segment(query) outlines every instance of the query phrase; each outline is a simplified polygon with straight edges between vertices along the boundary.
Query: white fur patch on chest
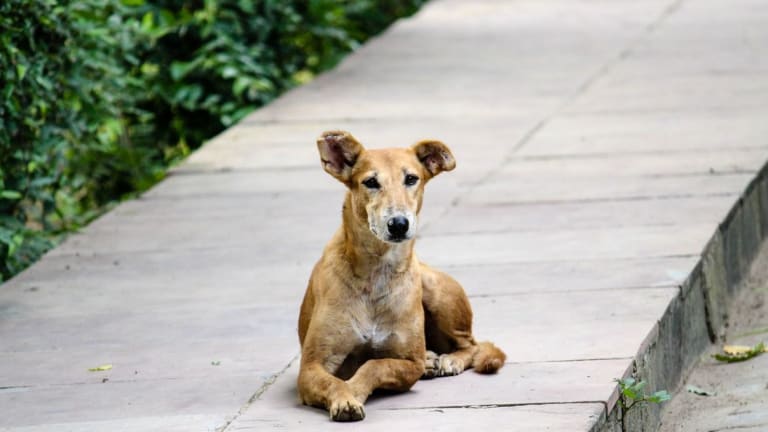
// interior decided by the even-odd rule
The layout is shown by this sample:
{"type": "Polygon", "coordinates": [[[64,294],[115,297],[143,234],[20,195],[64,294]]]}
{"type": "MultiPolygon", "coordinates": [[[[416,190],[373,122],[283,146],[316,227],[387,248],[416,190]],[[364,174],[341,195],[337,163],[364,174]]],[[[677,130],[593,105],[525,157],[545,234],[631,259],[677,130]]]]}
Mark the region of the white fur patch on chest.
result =
{"type": "Polygon", "coordinates": [[[361,344],[370,345],[373,349],[383,348],[389,343],[393,337],[400,338],[396,330],[400,324],[400,317],[408,306],[405,300],[412,289],[414,281],[410,273],[396,273],[396,269],[402,262],[404,254],[408,252],[405,248],[393,247],[382,257],[381,264],[371,272],[367,281],[366,289],[362,290],[362,295],[351,309],[351,325],[361,344]]]}
{"type": "Polygon", "coordinates": [[[362,344],[369,345],[374,349],[383,347],[387,341],[395,334],[392,330],[382,326],[378,322],[368,319],[370,320],[354,321],[353,320],[352,327],[362,344]]]}

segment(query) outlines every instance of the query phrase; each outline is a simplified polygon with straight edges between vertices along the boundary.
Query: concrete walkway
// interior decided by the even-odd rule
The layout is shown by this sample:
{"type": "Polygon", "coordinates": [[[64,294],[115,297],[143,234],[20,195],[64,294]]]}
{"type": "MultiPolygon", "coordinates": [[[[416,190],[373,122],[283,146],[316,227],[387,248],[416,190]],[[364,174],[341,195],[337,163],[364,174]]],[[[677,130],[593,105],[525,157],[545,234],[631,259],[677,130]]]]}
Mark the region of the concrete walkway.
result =
{"type": "Polygon", "coordinates": [[[768,155],[768,8],[763,0],[647,0],[549,1],[433,0],[414,18],[402,21],[328,73],[261,110],[209,143],[141,199],[124,203],[44,257],[37,265],[0,287],[0,431],[76,430],[164,431],[341,429],[321,411],[296,405],[297,312],[310,269],[339,222],[343,188],[321,170],[313,139],[324,129],[347,128],[367,146],[404,146],[426,137],[440,138],[453,148],[459,168],[432,181],[427,190],[418,252],[423,260],[449,271],[465,285],[475,310],[477,336],[493,340],[507,351],[509,362],[499,375],[487,377],[468,372],[458,377],[419,382],[410,393],[370,400],[363,430],[453,430],[466,423],[475,430],[494,425],[509,430],[586,431],[599,426],[615,402],[615,379],[626,375],[639,348],[698,261],[703,247],[768,155]],[[88,372],[88,368],[112,363],[110,372],[88,372]]]}

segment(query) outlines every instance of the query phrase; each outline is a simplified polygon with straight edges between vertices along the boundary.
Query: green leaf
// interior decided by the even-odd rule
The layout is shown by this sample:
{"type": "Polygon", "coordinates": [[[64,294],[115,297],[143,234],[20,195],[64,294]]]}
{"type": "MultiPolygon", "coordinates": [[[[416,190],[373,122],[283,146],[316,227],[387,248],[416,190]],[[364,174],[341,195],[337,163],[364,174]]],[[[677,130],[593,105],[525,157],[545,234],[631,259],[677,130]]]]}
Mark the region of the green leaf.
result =
{"type": "Polygon", "coordinates": [[[16,253],[16,252],[23,243],[24,241],[24,237],[22,233],[17,233],[12,236],[10,243],[8,245],[8,256],[13,257],[16,253]]]}
{"type": "Polygon", "coordinates": [[[636,380],[632,377],[629,377],[622,380],[619,380],[620,386],[623,388],[630,387],[635,384],[636,380]]]}
{"type": "Polygon", "coordinates": [[[16,70],[17,76],[19,80],[23,80],[25,76],[27,71],[27,67],[26,66],[21,64],[17,64],[16,66],[16,70]]]}
{"type": "Polygon", "coordinates": [[[650,396],[646,400],[652,403],[659,403],[670,400],[671,399],[671,395],[665,390],[661,390],[654,393],[650,396]]]}
{"type": "Polygon", "coordinates": [[[634,378],[630,377],[620,380],[616,380],[619,384],[620,393],[623,398],[632,401],[625,406],[625,401],[620,399],[622,406],[629,409],[636,405],[636,403],[648,402],[653,403],[660,403],[670,399],[671,397],[666,390],[657,391],[648,397],[643,391],[647,383],[641,380],[637,382],[634,378]]]}
{"type": "Polygon", "coordinates": [[[308,70],[304,69],[297,72],[293,74],[292,79],[296,84],[300,85],[305,84],[311,81],[314,77],[314,73],[308,70]]]}
{"type": "Polygon", "coordinates": [[[187,75],[190,71],[194,65],[190,62],[173,62],[171,65],[170,72],[172,79],[176,81],[179,81],[187,75]]]}
{"type": "Polygon", "coordinates": [[[95,367],[87,369],[92,372],[105,371],[111,370],[112,368],[112,364],[106,364],[95,367]]]}
{"type": "Polygon", "coordinates": [[[146,62],[148,63],[143,63],[140,68],[141,73],[148,77],[153,77],[157,75],[160,70],[159,66],[157,64],[146,62]]]}
{"type": "Polygon", "coordinates": [[[1,191],[0,192],[0,198],[11,200],[15,200],[19,199],[23,196],[20,192],[12,190],[3,190],[1,191]]]}
{"type": "Polygon", "coordinates": [[[235,79],[232,88],[232,90],[235,95],[240,96],[246,88],[250,86],[252,82],[252,78],[245,76],[240,76],[235,79]]]}
{"type": "Polygon", "coordinates": [[[232,66],[225,66],[221,71],[221,76],[226,79],[229,79],[239,75],[239,73],[238,69],[232,66]]]}
{"type": "Polygon", "coordinates": [[[141,26],[142,30],[146,31],[150,31],[154,26],[154,18],[152,12],[150,11],[151,12],[146,12],[143,16],[141,22],[141,26]]]}

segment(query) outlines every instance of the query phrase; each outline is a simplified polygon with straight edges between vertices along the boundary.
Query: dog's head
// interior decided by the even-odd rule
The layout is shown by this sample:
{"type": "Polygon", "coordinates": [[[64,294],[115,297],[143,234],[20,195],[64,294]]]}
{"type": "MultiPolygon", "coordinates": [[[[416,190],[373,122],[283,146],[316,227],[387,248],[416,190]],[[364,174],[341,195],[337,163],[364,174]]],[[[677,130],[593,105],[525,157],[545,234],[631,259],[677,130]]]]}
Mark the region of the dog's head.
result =
{"type": "Polygon", "coordinates": [[[371,232],[382,241],[396,243],[411,239],[416,235],[417,217],[421,208],[424,186],[426,182],[441,172],[452,170],[455,166],[455,160],[449,148],[441,142],[432,140],[421,141],[409,148],[397,148],[374,150],[366,150],[350,133],[343,131],[327,131],[318,138],[317,143],[323,168],[327,172],[347,186],[350,192],[352,212],[361,223],[366,221],[371,232]]]}

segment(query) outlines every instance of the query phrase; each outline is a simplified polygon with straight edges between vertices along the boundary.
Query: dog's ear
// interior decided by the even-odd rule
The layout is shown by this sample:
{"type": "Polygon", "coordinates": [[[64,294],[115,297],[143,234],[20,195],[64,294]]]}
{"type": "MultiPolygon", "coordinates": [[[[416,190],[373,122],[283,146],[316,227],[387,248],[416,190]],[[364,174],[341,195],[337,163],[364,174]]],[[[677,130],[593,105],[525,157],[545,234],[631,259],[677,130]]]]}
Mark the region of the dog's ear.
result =
{"type": "Polygon", "coordinates": [[[431,178],[444,171],[450,171],[455,168],[456,162],[449,148],[442,142],[434,140],[425,140],[417,143],[412,148],[420,162],[424,167],[431,178]]]}
{"type": "Polygon", "coordinates": [[[325,131],[317,140],[317,144],[323,168],[327,172],[340,181],[346,184],[349,182],[353,167],[364,148],[349,132],[343,131],[325,131]]]}

